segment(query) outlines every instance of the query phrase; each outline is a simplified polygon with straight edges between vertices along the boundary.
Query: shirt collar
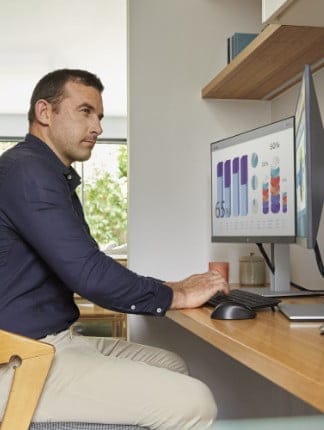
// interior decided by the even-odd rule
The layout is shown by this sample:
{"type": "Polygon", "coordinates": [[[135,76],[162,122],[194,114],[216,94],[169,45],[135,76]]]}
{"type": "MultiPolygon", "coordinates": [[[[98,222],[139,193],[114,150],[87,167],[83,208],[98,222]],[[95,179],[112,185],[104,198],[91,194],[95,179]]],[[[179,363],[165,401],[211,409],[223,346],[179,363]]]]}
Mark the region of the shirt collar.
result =
{"type": "Polygon", "coordinates": [[[25,138],[25,142],[31,144],[36,148],[38,152],[42,153],[46,158],[52,161],[55,165],[58,171],[60,171],[65,177],[72,192],[74,191],[81,182],[81,178],[76,171],[72,166],[68,167],[64,165],[61,161],[47,144],[37,137],[31,134],[27,134],[25,138]]]}

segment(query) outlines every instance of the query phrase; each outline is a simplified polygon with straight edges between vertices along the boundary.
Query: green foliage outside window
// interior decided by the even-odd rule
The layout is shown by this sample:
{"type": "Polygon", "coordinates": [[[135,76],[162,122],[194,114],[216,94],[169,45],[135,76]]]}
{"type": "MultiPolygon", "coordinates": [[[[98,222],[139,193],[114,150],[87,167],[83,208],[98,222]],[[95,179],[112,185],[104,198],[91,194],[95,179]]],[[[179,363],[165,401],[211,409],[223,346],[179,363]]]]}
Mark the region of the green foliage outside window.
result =
{"type": "Polygon", "coordinates": [[[118,168],[117,179],[110,172],[104,171],[97,171],[95,179],[88,183],[84,183],[83,194],[83,204],[85,215],[91,231],[92,235],[99,244],[105,245],[111,243],[118,245],[123,244],[127,242],[127,149],[126,145],[120,145],[118,149],[118,168]]]}

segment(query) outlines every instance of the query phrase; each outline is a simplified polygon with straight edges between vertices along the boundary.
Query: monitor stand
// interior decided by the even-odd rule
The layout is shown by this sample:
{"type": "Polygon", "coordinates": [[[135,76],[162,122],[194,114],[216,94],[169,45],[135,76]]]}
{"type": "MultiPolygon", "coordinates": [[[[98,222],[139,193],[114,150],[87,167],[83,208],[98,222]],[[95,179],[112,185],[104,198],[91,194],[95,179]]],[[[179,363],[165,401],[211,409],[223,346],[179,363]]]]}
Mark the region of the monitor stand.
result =
{"type": "Polygon", "coordinates": [[[241,289],[255,293],[267,297],[287,297],[310,296],[315,296],[321,294],[318,292],[291,287],[290,282],[290,246],[287,244],[271,244],[271,250],[273,265],[275,269],[274,273],[270,273],[271,279],[270,287],[242,287],[241,289]]]}

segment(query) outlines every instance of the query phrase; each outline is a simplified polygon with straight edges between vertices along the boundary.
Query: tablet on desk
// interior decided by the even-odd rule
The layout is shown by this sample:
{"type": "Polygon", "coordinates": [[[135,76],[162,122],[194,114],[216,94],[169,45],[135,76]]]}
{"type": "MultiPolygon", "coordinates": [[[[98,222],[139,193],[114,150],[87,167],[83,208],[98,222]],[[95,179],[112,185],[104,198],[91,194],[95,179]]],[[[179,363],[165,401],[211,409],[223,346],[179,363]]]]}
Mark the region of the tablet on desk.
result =
{"type": "Polygon", "coordinates": [[[281,303],[277,306],[283,314],[291,321],[324,321],[324,303],[293,304],[287,303],[281,303]]]}

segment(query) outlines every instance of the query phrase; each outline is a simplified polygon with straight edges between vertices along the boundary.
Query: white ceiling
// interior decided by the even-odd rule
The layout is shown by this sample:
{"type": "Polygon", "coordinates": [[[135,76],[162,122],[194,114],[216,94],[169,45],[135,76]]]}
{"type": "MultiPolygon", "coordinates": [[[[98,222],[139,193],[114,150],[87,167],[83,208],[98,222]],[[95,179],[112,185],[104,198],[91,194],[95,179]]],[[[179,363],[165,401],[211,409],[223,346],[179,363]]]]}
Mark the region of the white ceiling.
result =
{"type": "Polygon", "coordinates": [[[32,89],[40,78],[49,71],[59,68],[81,68],[86,69],[98,75],[105,86],[104,97],[105,116],[126,116],[126,0],[6,0],[0,0],[0,114],[7,113],[27,113],[32,89]]]}

